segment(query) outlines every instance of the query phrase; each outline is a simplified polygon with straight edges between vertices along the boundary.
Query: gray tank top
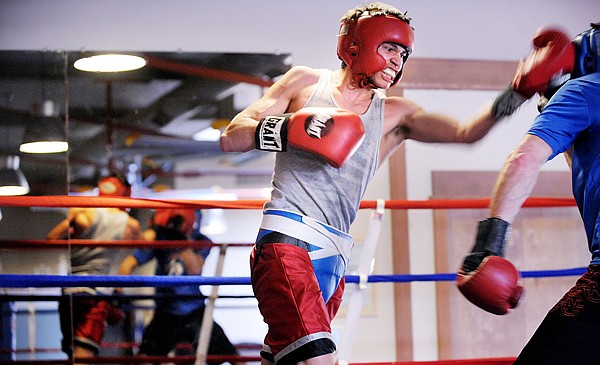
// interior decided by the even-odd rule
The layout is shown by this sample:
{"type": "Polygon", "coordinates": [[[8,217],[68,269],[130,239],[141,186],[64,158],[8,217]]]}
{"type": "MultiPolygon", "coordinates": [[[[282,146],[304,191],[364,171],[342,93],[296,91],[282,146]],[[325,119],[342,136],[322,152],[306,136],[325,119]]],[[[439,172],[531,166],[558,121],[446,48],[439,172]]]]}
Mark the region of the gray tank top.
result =
{"type": "MultiPolygon", "coordinates": [[[[105,247],[81,246],[73,246],[71,249],[71,275],[107,275],[116,256],[117,250],[105,247]]],[[[94,216],[94,220],[85,238],[93,240],[119,240],[123,238],[129,216],[125,211],[109,210],[105,208],[97,208],[94,216]]]]}
{"type": "MultiPolygon", "coordinates": [[[[320,221],[347,233],[356,216],[360,202],[371,179],[376,171],[384,117],[384,102],[385,96],[380,90],[376,90],[367,111],[361,116],[366,134],[364,141],[351,158],[339,169],[331,166],[320,156],[288,146],[287,152],[277,153],[273,175],[271,200],[265,204],[265,209],[281,209],[293,211],[320,221]]],[[[322,70],[320,78],[313,93],[308,99],[304,106],[339,107],[332,96],[332,70],[322,70]]]]}

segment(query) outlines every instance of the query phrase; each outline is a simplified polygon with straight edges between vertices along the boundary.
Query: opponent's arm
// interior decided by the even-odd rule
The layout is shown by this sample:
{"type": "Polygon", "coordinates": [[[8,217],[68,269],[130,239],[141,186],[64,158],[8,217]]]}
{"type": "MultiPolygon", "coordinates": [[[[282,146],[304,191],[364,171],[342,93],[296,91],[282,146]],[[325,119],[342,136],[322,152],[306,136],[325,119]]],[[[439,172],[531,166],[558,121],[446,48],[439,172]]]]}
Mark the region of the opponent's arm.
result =
{"type": "Polygon", "coordinates": [[[489,312],[496,314],[504,314],[517,305],[523,290],[518,283],[519,275],[516,269],[509,261],[502,258],[505,244],[508,239],[511,225],[524,202],[530,194],[537,180],[541,166],[545,163],[552,153],[551,147],[538,137],[531,135],[527,135],[507,159],[496,184],[489,211],[489,218],[479,222],[475,243],[471,251],[465,258],[457,276],[457,285],[462,294],[472,303],[489,312]]]}
{"type": "Polygon", "coordinates": [[[201,255],[197,254],[193,248],[185,248],[178,252],[177,254],[182,261],[185,267],[186,271],[188,275],[199,275],[201,274],[204,262],[204,258],[201,255]]]}
{"type": "Polygon", "coordinates": [[[539,137],[533,135],[527,134],[523,139],[518,147],[510,154],[505,163],[496,183],[490,204],[489,213],[489,217],[498,217],[512,224],[522,205],[530,195],[537,181],[541,167],[548,159],[552,153],[551,147],[539,137]]]}
{"type": "Polygon", "coordinates": [[[142,238],[142,235],[141,226],[138,220],[132,217],[129,217],[126,226],[125,230],[124,239],[128,239],[133,240],[142,238]]]}
{"type": "Polygon", "coordinates": [[[130,254],[129,255],[125,257],[121,263],[117,272],[118,275],[130,275],[133,271],[139,264],[138,260],[137,259],[134,255],[130,254]]]}
{"type": "MultiPolygon", "coordinates": [[[[139,262],[135,256],[129,253],[121,262],[117,271],[117,275],[130,275],[133,271],[139,264],[139,262]]],[[[114,294],[123,294],[124,292],[123,287],[116,287],[112,290],[114,294]]]]}

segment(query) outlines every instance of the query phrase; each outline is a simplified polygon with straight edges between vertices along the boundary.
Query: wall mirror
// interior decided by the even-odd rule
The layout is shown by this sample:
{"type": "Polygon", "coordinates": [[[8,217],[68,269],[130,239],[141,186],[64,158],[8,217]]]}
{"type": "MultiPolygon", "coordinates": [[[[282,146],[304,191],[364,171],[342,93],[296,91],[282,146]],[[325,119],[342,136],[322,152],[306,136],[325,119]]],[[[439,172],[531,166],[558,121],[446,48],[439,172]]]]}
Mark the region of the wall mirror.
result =
{"type": "MultiPolygon", "coordinates": [[[[28,189],[24,196],[96,195],[95,187],[99,177],[118,171],[127,176],[133,187],[133,196],[150,196],[191,184],[175,182],[188,177],[214,176],[204,181],[194,179],[194,189],[209,189],[216,181],[230,181],[229,188],[239,187],[239,173],[244,174],[244,181],[253,186],[267,186],[270,177],[259,164],[246,163],[262,156],[256,153],[222,155],[218,145],[218,133],[237,112],[257,99],[272,82],[291,67],[290,54],[264,54],[141,52],[43,51],[0,51],[0,158],[2,171],[13,171],[24,180],[28,189]],[[114,53],[139,56],[146,61],[142,68],[121,72],[97,72],[83,71],[74,67],[75,60],[114,53]],[[54,140],[66,138],[68,150],[60,152],[29,153],[22,150],[21,143],[38,137],[54,140]],[[224,171],[229,177],[219,177],[219,171],[224,171]],[[184,172],[176,167],[187,166],[184,172]]],[[[66,208],[0,207],[0,274],[65,274],[69,272],[69,247],[36,246],[65,215],[66,208]]],[[[28,323],[32,323],[23,302],[3,300],[2,324],[2,357],[16,359],[16,349],[35,343],[35,347],[57,347],[60,336],[55,302],[36,302],[36,308],[49,308],[37,317],[35,323],[47,325],[37,328],[36,340],[28,339],[28,323]],[[38,320],[46,314],[48,320],[38,320]],[[10,327],[14,319],[16,330],[10,327]]],[[[33,294],[59,295],[55,290],[39,288],[33,294]]],[[[18,289],[3,288],[3,295],[22,294],[18,289]]],[[[132,212],[146,225],[147,212],[132,212]]],[[[40,358],[64,357],[60,351],[40,358]]]]}

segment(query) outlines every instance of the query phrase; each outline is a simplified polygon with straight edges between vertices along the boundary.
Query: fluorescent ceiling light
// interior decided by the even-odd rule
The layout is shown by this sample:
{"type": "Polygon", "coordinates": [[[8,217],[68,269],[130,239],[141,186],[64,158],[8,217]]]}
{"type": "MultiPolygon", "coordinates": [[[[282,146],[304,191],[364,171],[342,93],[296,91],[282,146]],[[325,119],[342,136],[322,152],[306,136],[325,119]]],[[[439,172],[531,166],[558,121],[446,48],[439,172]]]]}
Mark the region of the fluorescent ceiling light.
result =
{"type": "Polygon", "coordinates": [[[144,67],[146,63],[145,59],[141,57],[132,55],[110,54],[106,54],[104,55],[98,55],[80,59],[74,62],[74,66],[77,70],[92,72],[118,72],[135,70],[144,67]]]}
{"type": "Polygon", "coordinates": [[[14,196],[27,194],[30,190],[27,180],[22,172],[19,168],[19,163],[20,161],[19,156],[6,156],[4,160],[4,165],[0,170],[0,196],[14,196]]]}
{"type": "Polygon", "coordinates": [[[0,196],[16,196],[28,194],[30,190],[29,186],[26,179],[21,170],[0,169],[0,196]]]}
{"type": "Polygon", "coordinates": [[[58,153],[67,151],[69,147],[68,142],[64,141],[38,141],[34,142],[25,143],[21,144],[19,148],[20,152],[29,153],[37,153],[41,154],[48,153],[58,153]]]}
{"type": "Polygon", "coordinates": [[[25,130],[22,142],[19,148],[20,151],[26,153],[58,153],[67,151],[69,147],[66,137],[66,133],[60,119],[55,117],[46,116],[35,118],[28,123],[25,130]]]}

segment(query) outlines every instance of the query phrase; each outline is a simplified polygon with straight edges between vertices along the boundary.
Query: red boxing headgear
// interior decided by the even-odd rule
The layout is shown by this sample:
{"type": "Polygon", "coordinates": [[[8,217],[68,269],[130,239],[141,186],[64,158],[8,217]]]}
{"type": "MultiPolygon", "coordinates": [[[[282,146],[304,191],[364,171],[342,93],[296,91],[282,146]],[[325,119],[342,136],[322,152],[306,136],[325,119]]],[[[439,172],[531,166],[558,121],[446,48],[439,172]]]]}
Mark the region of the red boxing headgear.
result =
{"type": "Polygon", "coordinates": [[[100,180],[98,184],[99,194],[101,196],[130,196],[131,192],[131,188],[128,183],[115,176],[109,176],[111,177],[106,177],[100,180]]]}
{"type": "MultiPolygon", "coordinates": [[[[379,46],[386,41],[403,46],[407,52],[404,63],[412,51],[414,42],[414,32],[412,27],[405,21],[393,15],[364,15],[357,18],[348,19],[341,24],[338,39],[337,57],[343,60],[358,79],[358,87],[365,87],[369,83],[368,79],[375,73],[382,70],[386,67],[386,61],[377,51],[379,46]]],[[[395,85],[401,79],[403,65],[391,86],[395,85]]]]}
{"type": "Polygon", "coordinates": [[[192,230],[196,219],[196,215],[194,209],[157,209],[151,223],[156,226],[168,229],[174,229],[186,234],[190,233],[192,230]]]}

